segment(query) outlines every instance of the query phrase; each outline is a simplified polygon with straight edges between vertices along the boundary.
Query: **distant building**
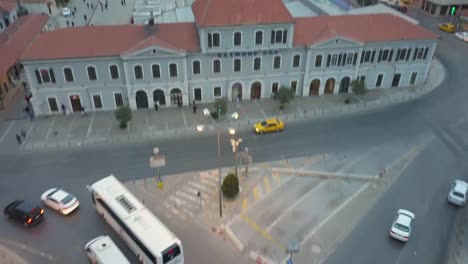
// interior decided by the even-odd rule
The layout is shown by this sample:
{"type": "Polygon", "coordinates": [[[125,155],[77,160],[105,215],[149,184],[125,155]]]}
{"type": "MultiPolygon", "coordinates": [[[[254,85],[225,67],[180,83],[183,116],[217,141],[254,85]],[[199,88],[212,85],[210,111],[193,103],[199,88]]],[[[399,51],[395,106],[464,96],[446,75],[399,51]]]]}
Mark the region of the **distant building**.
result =
{"type": "Polygon", "coordinates": [[[78,111],[83,107],[89,111],[110,110],[127,103],[133,109],[152,107],[156,101],[162,107],[175,106],[180,103],[187,105],[193,101],[200,103],[208,103],[220,98],[231,100],[252,100],[271,97],[283,85],[290,88],[298,96],[318,96],[324,94],[351,93],[350,82],[356,79],[364,81],[369,89],[389,89],[393,87],[409,87],[425,83],[437,44],[438,36],[430,31],[399,17],[387,14],[374,14],[293,18],[281,0],[197,0],[192,6],[195,23],[171,23],[151,25],[126,25],[68,28],[42,33],[32,44],[21,58],[33,95],[32,103],[37,115],[60,113],[62,103],[69,111],[78,111]]]}
{"type": "Polygon", "coordinates": [[[427,13],[438,16],[450,16],[452,8],[454,8],[455,12],[456,13],[460,11],[468,9],[468,0],[422,0],[419,2],[418,0],[417,4],[421,6],[419,7],[427,13]]]}
{"type": "Polygon", "coordinates": [[[16,1],[12,1],[0,0],[0,32],[4,31],[8,26],[16,20],[18,16],[17,13],[18,8],[18,4],[16,1]]]}
{"type": "Polygon", "coordinates": [[[19,91],[18,86],[22,86],[19,80],[19,76],[22,70],[22,67],[19,62],[19,59],[28,48],[32,41],[36,38],[39,33],[47,28],[48,16],[42,15],[29,15],[20,17],[7,27],[4,31],[0,33],[0,112],[10,107],[11,103],[19,91]]]}

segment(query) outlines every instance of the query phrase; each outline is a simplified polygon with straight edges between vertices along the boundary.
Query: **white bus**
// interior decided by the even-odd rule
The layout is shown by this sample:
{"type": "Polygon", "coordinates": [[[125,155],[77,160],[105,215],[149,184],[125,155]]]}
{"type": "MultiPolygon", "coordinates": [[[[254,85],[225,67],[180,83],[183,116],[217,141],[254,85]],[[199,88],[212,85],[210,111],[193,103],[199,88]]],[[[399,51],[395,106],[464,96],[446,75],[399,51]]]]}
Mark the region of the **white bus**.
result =
{"type": "Polygon", "coordinates": [[[88,257],[93,264],[131,264],[128,260],[115,244],[109,236],[102,235],[88,242],[85,246],[85,250],[88,257]]]}
{"type": "Polygon", "coordinates": [[[184,264],[184,256],[181,242],[164,224],[129,191],[125,187],[115,176],[111,175],[96,182],[87,188],[92,194],[92,200],[97,211],[104,219],[122,238],[136,255],[140,262],[147,264],[151,263],[156,264],[184,264]]]}

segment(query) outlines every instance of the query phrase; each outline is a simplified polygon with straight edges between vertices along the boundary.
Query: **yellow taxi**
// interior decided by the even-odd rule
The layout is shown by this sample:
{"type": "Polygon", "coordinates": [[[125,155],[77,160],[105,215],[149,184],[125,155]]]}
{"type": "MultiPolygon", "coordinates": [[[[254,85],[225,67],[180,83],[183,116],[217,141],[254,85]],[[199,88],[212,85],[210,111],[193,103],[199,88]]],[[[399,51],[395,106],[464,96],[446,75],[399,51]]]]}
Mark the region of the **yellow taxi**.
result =
{"type": "Polygon", "coordinates": [[[450,33],[454,33],[455,31],[455,25],[451,23],[441,23],[443,24],[439,24],[438,27],[440,30],[450,33]]]}
{"type": "Polygon", "coordinates": [[[284,122],[276,118],[272,118],[261,122],[257,123],[254,125],[254,129],[257,134],[261,134],[271,132],[278,132],[283,130],[284,128],[284,122]]]}

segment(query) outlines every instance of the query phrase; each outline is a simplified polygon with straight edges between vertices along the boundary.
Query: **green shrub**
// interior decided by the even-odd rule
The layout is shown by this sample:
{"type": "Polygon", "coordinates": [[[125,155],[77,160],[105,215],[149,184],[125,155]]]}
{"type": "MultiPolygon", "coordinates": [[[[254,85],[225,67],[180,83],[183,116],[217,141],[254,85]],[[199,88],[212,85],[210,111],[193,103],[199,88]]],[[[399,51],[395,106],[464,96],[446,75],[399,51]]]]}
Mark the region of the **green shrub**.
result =
{"type": "Polygon", "coordinates": [[[119,122],[119,126],[122,130],[123,129],[127,127],[127,123],[131,120],[132,116],[131,110],[130,107],[126,106],[120,106],[119,108],[115,110],[114,115],[115,113],[115,117],[119,122]]]}
{"type": "Polygon", "coordinates": [[[367,89],[365,83],[363,81],[357,80],[353,80],[351,83],[352,90],[355,95],[363,95],[367,93],[367,89]]]}
{"type": "Polygon", "coordinates": [[[351,102],[350,98],[345,98],[344,103],[346,104],[350,104],[351,102]]]}
{"type": "MultiPolygon", "coordinates": [[[[210,112],[219,114],[218,113],[222,116],[226,114],[227,112],[227,100],[224,98],[220,98],[222,99],[218,99],[214,102],[213,103],[213,111],[210,112]]],[[[216,118],[218,117],[216,114],[216,118]]],[[[215,118],[214,116],[213,118],[215,118]]],[[[213,114],[212,115],[213,117],[213,114]]]]}
{"type": "Polygon", "coordinates": [[[224,195],[225,196],[232,199],[233,198],[239,193],[239,182],[238,177],[234,174],[231,173],[227,175],[223,181],[221,188],[224,195]]]}

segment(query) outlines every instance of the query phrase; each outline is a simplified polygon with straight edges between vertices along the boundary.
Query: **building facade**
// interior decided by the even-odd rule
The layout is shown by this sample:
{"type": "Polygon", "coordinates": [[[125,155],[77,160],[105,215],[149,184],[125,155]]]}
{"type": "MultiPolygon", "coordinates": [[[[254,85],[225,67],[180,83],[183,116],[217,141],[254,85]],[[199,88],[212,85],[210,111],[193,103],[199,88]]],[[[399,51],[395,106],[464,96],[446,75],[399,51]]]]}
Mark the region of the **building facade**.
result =
{"type": "Polygon", "coordinates": [[[468,10],[468,0],[422,0],[420,4],[420,8],[427,13],[438,16],[445,16],[458,15],[462,11],[468,10]],[[454,12],[452,15],[452,8],[454,12]]]}
{"type": "Polygon", "coordinates": [[[319,96],[325,94],[351,93],[350,82],[356,79],[363,80],[369,89],[413,86],[425,83],[436,47],[438,36],[428,30],[395,16],[384,14],[293,18],[280,0],[257,0],[253,6],[249,0],[225,1],[197,0],[192,6],[196,22],[153,25],[129,25],[62,29],[41,34],[23,56],[22,63],[33,94],[32,104],[37,115],[59,113],[63,105],[68,111],[93,110],[112,110],[121,105],[128,104],[133,109],[153,107],[155,101],[162,107],[187,105],[194,101],[198,103],[209,103],[221,98],[231,100],[251,100],[271,97],[282,86],[290,87],[297,96],[319,96]]]}
{"type": "Polygon", "coordinates": [[[16,2],[12,2],[4,0],[0,0],[0,32],[5,31],[8,26],[16,20],[18,16],[17,12],[18,8],[18,3],[16,2]]]}

